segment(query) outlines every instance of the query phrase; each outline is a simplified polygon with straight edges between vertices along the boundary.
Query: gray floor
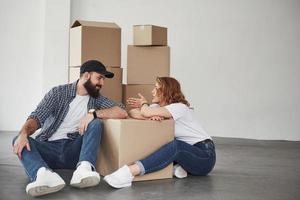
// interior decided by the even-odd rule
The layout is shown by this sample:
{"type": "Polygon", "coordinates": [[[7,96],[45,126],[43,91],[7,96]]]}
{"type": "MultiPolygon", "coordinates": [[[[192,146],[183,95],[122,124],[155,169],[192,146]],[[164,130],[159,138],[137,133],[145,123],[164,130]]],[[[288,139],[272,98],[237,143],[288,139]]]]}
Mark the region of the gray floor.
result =
{"type": "MultiPolygon", "coordinates": [[[[81,190],[72,188],[68,185],[60,192],[36,199],[99,199],[103,200],[107,199],[124,200],[129,199],[133,200],[138,199],[176,199],[180,200],[197,199],[227,200],[246,199],[253,200],[257,199],[300,200],[300,142],[274,141],[264,141],[240,139],[219,138],[215,138],[217,153],[217,162],[214,170],[209,176],[203,177],[196,177],[190,176],[185,179],[172,179],[134,183],[132,187],[118,190],[112,189],[103,181],[97,187],[81,190]]],[[[8,133],[0,132],[0,200],[10,200],[33,199],[25,194],[25,189],[28,180],[16,156],[12,153],[11,144],[14,133],[8,133]]],[[[68,184],[72,173],[68,171],[58,171],[68,184]]]]}

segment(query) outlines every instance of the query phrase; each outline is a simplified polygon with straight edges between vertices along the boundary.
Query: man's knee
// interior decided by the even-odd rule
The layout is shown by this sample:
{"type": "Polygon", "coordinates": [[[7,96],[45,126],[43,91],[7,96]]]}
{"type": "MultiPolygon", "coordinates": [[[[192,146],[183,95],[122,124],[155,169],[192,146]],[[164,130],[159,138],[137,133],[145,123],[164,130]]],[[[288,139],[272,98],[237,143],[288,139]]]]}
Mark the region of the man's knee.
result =
{"type": "MultiPolygon", "coordinates": [[[[29,145],[34,145],[35,139],[34,139],[31,137],[26,138],[28,139],[29,145]]],[[[14,137],[12,141],[12,142],[13,147],[15,143],[19,136],[20,135],[18,135],[14,137]]]]}
{"type": "Polygon", "coordinates": [[[102,120],[97,118],[98,119],[93,119],[89,124],[89,126],[100,126],[98,127],[102,126],[102,120]]]}
{"type": "Polygon", "coordinates": [[[102,129],[103,123],[101,119],[95,119],[91,121],[88,126],[89,129],[92,129],[101,131],[102,129]]]}

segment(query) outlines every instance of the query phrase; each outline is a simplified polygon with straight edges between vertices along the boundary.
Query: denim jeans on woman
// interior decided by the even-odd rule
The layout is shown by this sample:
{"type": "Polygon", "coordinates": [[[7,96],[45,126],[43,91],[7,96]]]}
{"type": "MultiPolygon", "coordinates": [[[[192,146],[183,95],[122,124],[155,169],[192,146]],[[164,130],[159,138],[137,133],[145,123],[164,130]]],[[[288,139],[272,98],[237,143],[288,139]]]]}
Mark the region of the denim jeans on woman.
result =
{"type": "Polygon", "coordinates": [[[141,175],[157,171],[164,168],[173,162],[177,163],[186,170],[189,174],[196,175],[207,175],[213,168],[215,164],[216,158],[214,143],[211,140],[207,141],[199,142],[193,145],[191,145],[185,142],[176,139],[171,142],[163,146],[158,150],[149,156],[142,160],[136,162],[140,168],[141,172],[140,175],[141,175]]]}
{"type": "MultiPolygon", "coordinates": [[[[30,180],[31,181],[35,181],[37,172],[40,167],[45,167],[49,169],[75,169],[78,163],[82,161],[86,161],[90,162],[93,166],[95,166],[102,133],[102,123],[99,119],[95,119],[90,122],[86,131],[83,136],[79,136],[73,140],[67,139],[63,139],[52,141],[47,141],[41,142],[37,141],[30,137],[28,138],[30,146],[31,151],[28,151],[25,146],[21,154],[21,161],[30,180]]],[[[17,137],[15,137],[12,144],[14,144],[17,137]]]]}

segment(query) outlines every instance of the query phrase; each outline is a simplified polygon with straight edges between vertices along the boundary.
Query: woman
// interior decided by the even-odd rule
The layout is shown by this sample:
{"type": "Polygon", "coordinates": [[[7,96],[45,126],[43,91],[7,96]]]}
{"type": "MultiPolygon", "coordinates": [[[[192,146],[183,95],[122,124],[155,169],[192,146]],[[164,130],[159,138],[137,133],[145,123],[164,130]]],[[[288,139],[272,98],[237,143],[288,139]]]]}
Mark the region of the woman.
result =
{"type": "Polygon", "coordinates": [[[141,119],[162,120],[168,118],[173,118],[175,122],[175,140],[163,146],[158,150],[142,160],[137,161],[133,164],[129,166],[125,165],[113,173],[104,177],[104,180],[111,186],[115,188],[121,188],[131,186],[134,176],[141,175],[157,171],[164,168],[173,162],[177,163],[174,167],[174,175],[179,178],[186,177],[186,170],[189,174],[196,175],[207,175],[214,167],[216,158],[214,144],[211,138],[203,129],[196,119],[193,112],[183,94],[179,83],[176,79],[169,77],[157,77],[155,87],[152,92],[153,98],[153,104],[149,106],[147,101],[140,93],[138,98],[129,98],[127,102],[130,105],[135,108],[129,112],[130,116],[137,119],[141,119]]]}

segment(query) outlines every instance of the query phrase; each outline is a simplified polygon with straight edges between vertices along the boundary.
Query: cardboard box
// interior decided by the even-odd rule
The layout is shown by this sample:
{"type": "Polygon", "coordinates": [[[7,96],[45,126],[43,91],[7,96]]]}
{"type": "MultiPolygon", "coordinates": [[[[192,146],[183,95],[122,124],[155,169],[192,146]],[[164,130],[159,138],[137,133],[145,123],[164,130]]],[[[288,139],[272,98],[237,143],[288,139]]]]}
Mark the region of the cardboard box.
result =
{"type": "Polygon", "coordinates": [[[153,25],[134,25],[133,30],[133,44],[137,46],[144,46],[159,45],[166,46],[167,44],[167,28],[153,25]]]}
{"type": "Polygon", "coordinates": [[[77,20],[72,24],[70,31],[69,66],[81,66],[85,62],[92,59],[101,61],[105,66],[121,67],[121,28],[117,24],[113,23],[100,22],[82,21],[77,20]]]}
{"type": "Polygon", "coordinates": [[[127,84],[155,84],[156,76],[169,76],[170,72],[170,48],[167,46],[158,46],[140,47],[129,45],[127,53],[127,84]]]}
{"type": "MultiPolygon", "coordinates": [[[[110,71],[114,73],[114,77],[112,79],[106,78],[104,81],[104,85],[101,89],[101,91],[100,91],[102,95],[117,102],[122,102],[122,68],[116,67],[106,67],[108,71],[110,71]]],[[[69,83],[76,81],[78,78],[79,80],[80,72],[80,67],[69,67],[69,83]]]]}
{"type": "Polygon", "coordinates": [[[139,98],[138,93],[140,93],[146,98],[149,103],[151,103],[153,98],[152,93],[153,88],[154,90],[155,85],[153,84],[145,85],[147,84],[132,84],[128,85],[123,85],[122,91],[123,89],[122,95],[123,93],[122,101],[125,106],[126,106],[126,110],[128,111],[133,108],[128,106],[126,100],[130,97],[134,97],[139,98]]]}
{"type": "MultiPolygon", "coordinates": [[[[98,172],[104,176],[111,173],[126,164],[131,164],[138,160],[142,159],[159,149],[162,146],[170,142],[174,139],[174,120],[164,120],[160,122],[148,120],[124,119],[109,119],[107,120],[103,120],[104,130],[102,137],[100,152],[98,155],[98,160],[96,166],[98,172]]],[[[135,177],[134,181],[139,181],[159,179],[172,178],[172,163],[169,166],[159,171],[144,175],[135,177]]]]}

